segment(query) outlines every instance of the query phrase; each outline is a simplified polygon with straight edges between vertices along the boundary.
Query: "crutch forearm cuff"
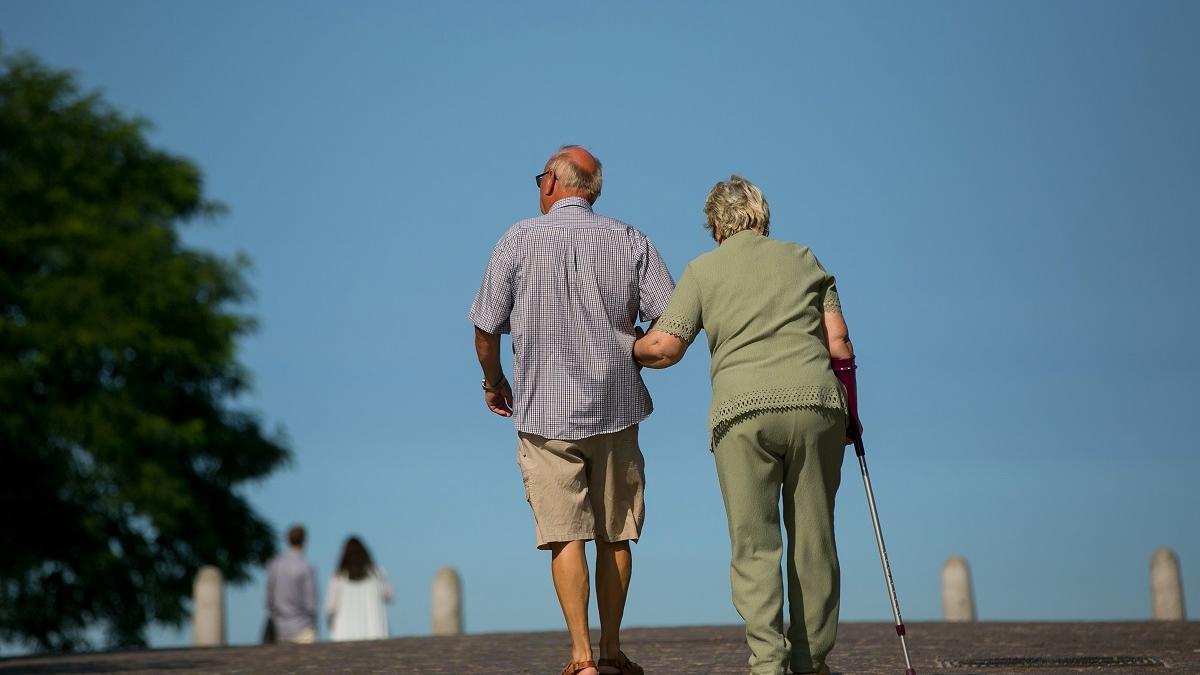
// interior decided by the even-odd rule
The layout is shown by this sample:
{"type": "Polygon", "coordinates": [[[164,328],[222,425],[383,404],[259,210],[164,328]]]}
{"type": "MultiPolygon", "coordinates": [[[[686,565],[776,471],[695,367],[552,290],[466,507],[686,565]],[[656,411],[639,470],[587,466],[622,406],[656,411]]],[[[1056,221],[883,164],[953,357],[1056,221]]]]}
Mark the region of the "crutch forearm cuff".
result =
{"type": "Polygon", "coordinates": [[[856,363],[853,355],[848,358],[831,358],[831,367],[835,375],[846,390],[846,400],[849,417],[848,424],[849,437],[854,438],[860,435],[861,427],[857,406],[856,363]]]}

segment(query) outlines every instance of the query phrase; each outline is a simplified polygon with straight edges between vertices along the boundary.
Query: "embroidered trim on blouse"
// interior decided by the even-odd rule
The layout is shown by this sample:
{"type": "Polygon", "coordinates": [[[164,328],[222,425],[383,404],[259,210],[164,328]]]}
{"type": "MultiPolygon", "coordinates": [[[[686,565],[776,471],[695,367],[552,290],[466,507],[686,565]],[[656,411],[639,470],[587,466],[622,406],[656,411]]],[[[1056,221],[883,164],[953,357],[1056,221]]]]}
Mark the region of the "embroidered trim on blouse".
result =
{"type": "Polygon", "coordinates": [[[721,424],[712,434],[710,450],[714,450],[723,437],[741,423],[767,414],[797,410],[810,410],[824,416],[831,416],[841,411],[830,408],[806,406],[778,406],[745,412],[721,424]]]}
{"type": "Polygon", "coordinates": [[[821,408],[832,409],[847,413],[844,395],[839,387],[810,385],[806,386],[763,390],[745,393],[726,400],[720,406],[713,409],[710,416],[710,425],[713,449],[728,430],[738,423],[748,418],[750,413],[768,410],[781,410],[797,408],[821,408]]]}
{"type": "Polygon", "coordinates": [[[828,312],[834,312],[841,313],[842,310],[840,302],[840,298],[835,287],[831,287],[824,295],[823,307],[823,311],[828,312]]]}
{"type": "Polygon", "coordinates": [[[694,339],[698,333],[695,324],[678,316],[666,315],[659,317],[654,326],[654,330],[660,330],[679,338],[690,344],[694,339]]]}

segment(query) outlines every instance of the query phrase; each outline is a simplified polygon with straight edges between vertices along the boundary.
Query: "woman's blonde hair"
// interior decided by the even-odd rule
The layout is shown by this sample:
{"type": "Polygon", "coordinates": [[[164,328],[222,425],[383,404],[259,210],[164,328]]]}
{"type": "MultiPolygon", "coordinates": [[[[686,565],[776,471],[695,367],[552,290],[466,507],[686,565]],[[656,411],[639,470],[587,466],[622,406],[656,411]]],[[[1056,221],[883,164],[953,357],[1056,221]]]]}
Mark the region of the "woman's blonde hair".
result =
{"type": "Polygon", "coordinates": [[[705,227],[723,239],[745,230],[758,230],[764,235],[769,234],[769,224],[770,216],[768,204],[760,189],[748,180],[732,174],[729,180],[716,183],[709,193],[704,206],[704,212],[707,217],[705,227]]]}

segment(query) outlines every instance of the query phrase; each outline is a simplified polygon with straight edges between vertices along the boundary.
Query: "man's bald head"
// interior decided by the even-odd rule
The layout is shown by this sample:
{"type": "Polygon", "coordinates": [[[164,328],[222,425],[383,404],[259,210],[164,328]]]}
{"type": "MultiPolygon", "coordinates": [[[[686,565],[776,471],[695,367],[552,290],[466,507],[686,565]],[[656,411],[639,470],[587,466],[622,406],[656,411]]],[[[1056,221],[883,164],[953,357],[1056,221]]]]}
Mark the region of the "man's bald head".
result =
{"type": "Polygon", "coordinates": [[[573,145],[567,145],[562,147],[556,155],[564,157],[568,159],[581,171],[587,174],[595,174],[599,168],[599,162],[590,152],[581,146],[573,145]]]}
{"type": "Polygon", "coordinates": [[[545,169],[553,174],[559,189],[583,197],[593,204],[600,197],[602,186],[602,163],[581,145],[564,145],[546,162],[545,169]]]}

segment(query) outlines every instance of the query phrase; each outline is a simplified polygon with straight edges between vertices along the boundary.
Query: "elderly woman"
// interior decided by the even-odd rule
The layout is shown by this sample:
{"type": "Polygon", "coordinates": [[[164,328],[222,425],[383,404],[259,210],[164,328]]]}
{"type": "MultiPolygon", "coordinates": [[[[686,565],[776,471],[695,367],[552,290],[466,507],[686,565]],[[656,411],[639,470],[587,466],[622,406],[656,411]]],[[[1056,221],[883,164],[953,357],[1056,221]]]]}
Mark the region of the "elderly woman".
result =
{"type": "Polygon", "coordinates": [[[760,190],[746,179],[734,176],[713,186],[703,207],[717,248],[693,260],[685,270],[667,308],[648,333],[634,344],[634,358],[648,368],[665,368],[679,361],[700,330],[706,331],[711,358],[712,401],[709,420],[711,444],[727,516],[732,555],[731,576],[733,603],[745,622],[752,674],[826,673],[825,658],[834,645],[839,612],[839,567],[833,531],[834,500],[849,429],[860,430],[854,408],[853,352],[833,278],[806,247],[769,238],[769,208],[760,190]],[[779,522],[781,494],[784,527],[787,533],[787,584],[790,625],[785,635],[783,624],[784,587],[779,564],[784,551],[779,522]]]}

